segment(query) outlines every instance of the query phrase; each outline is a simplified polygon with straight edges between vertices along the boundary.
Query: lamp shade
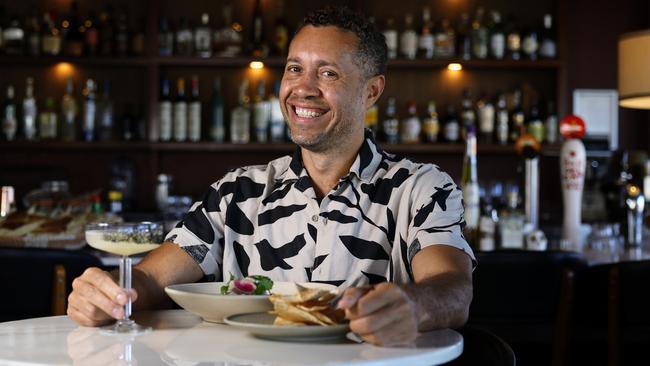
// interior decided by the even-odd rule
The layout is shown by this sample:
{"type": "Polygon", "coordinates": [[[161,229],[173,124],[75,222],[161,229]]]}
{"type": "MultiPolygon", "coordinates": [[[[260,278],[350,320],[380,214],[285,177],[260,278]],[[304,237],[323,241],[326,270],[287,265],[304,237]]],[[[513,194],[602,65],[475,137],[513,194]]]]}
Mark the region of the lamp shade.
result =
{"type": "Polygon", "coordinates": [[[646,30],[636,32],[623,34],[619,39],[618,46],[618,79],[619,105],[622,107],[640,109],[650,109],[650,30],[646,30]]]}

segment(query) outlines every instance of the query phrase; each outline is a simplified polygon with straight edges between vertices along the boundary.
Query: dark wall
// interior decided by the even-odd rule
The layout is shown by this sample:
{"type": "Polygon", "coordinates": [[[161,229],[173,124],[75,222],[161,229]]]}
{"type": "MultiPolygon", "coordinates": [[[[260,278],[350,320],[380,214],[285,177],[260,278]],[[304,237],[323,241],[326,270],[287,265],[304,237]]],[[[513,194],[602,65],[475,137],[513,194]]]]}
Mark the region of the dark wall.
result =
{"type": "MultiPolygon", "coordinates": [[[[617,43],[620,35],[627,32],[650,28],[650,2],[646,0],[569,0],[568,5],[567,34],[568,84],[569,110],[573,109],[571,97],[574,89],[583,88],[606,89],[617,89],[617,43]]],[[[619,108],[619,144],[620,148],[648,150],[650,132],[650,112],[619,108]]]]}

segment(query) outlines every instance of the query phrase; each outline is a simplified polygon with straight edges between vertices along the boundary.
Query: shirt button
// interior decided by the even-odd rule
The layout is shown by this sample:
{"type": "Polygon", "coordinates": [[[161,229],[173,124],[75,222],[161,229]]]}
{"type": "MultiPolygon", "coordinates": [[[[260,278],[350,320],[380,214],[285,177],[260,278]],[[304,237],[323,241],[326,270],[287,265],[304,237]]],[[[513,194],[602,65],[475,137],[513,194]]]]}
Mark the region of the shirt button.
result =
{"type": "Polygon", "coordinates": [[[312,221],[314,222],[318,222],[319,218],[319,216],[317,215],[313,215],[312,217],[312,221]]]}

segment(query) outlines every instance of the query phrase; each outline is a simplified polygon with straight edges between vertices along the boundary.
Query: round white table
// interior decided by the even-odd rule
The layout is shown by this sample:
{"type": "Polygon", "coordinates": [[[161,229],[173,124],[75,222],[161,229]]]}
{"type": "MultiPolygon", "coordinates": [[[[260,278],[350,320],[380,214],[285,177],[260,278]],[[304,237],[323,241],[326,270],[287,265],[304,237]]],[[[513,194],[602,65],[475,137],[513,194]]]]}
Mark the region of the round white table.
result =
{"type": "Polygon", "coordinates": [[[181,309],[139,313],[134,318],[140,323],[154,327],[152,332],[137,336],[108,336],[99,333],[97,328],[79,327],[65,316],[39,318],[0,323],[0,364],[8,365],[184,365],[309,365],[433,365],[447,362],[459,356],[463,350],[463,338],[458,332],[448,329],[424,333],[419,336],[414,347],[398,348],[379,347],[364,343],[355,343],[345,339],[327,343],[287,342],[267,340],[254,337],[246,332],[227,325],[204,322],[198,317],[181,309]]]}

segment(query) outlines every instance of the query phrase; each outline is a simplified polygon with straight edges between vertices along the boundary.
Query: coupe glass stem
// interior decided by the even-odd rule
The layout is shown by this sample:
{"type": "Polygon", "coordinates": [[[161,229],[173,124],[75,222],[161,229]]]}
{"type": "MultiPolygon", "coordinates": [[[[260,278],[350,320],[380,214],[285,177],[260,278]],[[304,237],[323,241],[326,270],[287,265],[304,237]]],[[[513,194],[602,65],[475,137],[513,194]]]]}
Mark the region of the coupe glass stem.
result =
{"type": "Polygon", "coordinates": [[[127,297],[127,301],[124,307],[124,317],[121,321],[127,323],[130,321],[130,317],[132,313],[131,287],[132,265],[132,259],[127,256],[122,256],[120,262],[120,285],[126,292],[127,297]]]}

